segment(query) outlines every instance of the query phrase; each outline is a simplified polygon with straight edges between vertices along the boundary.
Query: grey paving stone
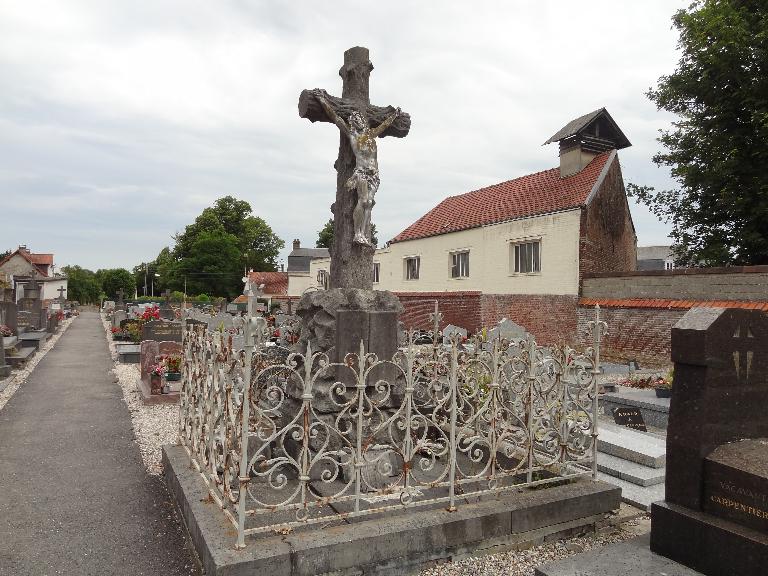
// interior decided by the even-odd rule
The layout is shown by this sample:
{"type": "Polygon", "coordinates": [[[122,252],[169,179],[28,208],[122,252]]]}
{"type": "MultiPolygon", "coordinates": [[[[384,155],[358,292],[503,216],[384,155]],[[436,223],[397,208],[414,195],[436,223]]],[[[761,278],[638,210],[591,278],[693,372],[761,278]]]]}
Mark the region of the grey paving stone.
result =
{"type": "Polygon", "coordinates": [[[664,482],[666,469],[649,467],[614,456],[602,453],[598,453],[598,470],[607,474],[630,482],[642,486],[652,486],[664,482]]]}
{"type": "Polygon", "coordinates": [[[701,576],[700,573],[650,551],[649,544],[649,534],[587,552],[537,568],[534,576],[692,576],[701,576]]]}
{"type": "Polygon", "coordinates": [[[615,425],[606,425],[601,423],[598,433],[598,451],[615,456],[650,467],[661,468],[666,465],[666,441],[651,435],[615,425]]]}

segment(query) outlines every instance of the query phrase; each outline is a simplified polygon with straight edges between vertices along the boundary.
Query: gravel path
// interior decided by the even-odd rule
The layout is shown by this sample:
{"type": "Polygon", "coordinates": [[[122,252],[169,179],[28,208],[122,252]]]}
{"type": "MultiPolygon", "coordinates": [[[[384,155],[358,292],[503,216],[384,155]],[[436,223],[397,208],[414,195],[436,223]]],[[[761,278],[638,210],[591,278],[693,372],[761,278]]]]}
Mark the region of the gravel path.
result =
{"type": "Polygon", "coordinates": [[[161,455],[161,446],[168,444],[175,444],[177,440],[179,416],[179,406],[174,404],[144,405],[141,394],[137,386],[137,382],[140,376],[140,369],[138,364],[123,364],[117,361],[116,346],[110,335],[111,324],[107,318],[102,314],[102,322],[114,365],[112,372],[114,380],[122,390],[124,400],[130,413],[136,442],[139,448],[145,468],[149,474],[156,476],[162,474],[161,455]]]}
{"type": "Polygon", "coordinates": [[[649,516],[645,515],[626,522],[617,527],[603,528],[600,533],[547,543],[540,546],[477,557],[471,557],[454,562],[439,564],[422,571],[419,576],[534,576],[534,569],[539,566],[583,552],[632,538],[650,530],[649,516]]]}

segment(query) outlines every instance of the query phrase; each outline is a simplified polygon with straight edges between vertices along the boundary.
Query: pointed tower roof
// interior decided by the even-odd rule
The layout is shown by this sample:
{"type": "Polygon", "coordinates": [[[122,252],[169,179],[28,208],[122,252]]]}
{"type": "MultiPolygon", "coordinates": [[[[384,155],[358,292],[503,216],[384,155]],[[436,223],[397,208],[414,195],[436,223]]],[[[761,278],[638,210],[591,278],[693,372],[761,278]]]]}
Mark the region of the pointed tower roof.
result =
{"type": "Polygon", "coordinates": [[[547,140],[544,144],[578,139],[582,140],[587,139],[602,144],[597,151],[601,152],[610,149],[623,149],[632,145],[605,108],[601,108],[572,120],[547,140]]]}

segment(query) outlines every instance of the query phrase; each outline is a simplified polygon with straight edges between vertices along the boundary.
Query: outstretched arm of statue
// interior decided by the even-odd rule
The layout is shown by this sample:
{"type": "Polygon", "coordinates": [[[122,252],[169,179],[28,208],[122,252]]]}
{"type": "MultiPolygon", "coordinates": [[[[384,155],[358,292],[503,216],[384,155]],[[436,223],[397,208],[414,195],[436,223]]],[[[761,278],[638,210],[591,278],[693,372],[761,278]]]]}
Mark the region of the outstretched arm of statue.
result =
{"type": "Polygon", "coordinates": [[[372,130],[373,137],[377,137],[382,134],[385,130],[391,126],[391,125],[401,112],[400,108],[396,108],[394,113],[388,117],[378,126],[372,130]]]}
{"type": "Polygon", "coordinates": [[[320,90],[314,91],[315,96],[325,111],[328,116],[345,134],[349,134],[349,127],[336,113],[330,105],[325,97],[324,93],[320,90]]]}

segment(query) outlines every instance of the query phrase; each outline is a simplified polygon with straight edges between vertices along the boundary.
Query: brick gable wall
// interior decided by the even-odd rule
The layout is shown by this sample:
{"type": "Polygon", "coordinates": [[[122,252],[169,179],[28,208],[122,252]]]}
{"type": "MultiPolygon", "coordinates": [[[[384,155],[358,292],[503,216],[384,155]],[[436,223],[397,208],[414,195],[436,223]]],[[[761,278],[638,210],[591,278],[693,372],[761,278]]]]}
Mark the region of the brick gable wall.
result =
{"type": "Polygon", "coordinates": [[[579,269],[580,281],[584,274],[607,272],[617,272],[634,271],[636,267],[636,239],[625,191],[619,162],[617,157],[610,167],[600,187],[588,205],[582,209],[580,232],[579,259],[579,269]]]}

